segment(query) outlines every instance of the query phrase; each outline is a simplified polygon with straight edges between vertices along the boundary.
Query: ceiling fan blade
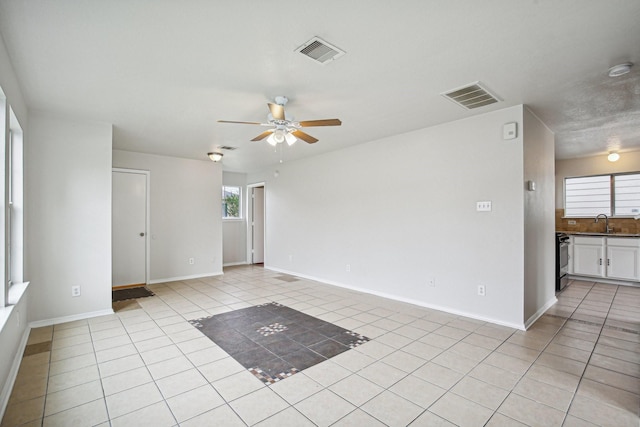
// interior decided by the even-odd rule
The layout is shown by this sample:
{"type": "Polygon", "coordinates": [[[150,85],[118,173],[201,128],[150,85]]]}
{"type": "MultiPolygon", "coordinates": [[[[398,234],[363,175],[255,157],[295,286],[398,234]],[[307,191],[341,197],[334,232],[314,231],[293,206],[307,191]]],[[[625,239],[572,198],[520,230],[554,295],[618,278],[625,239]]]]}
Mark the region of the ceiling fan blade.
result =
{"type": "Polygon", "coordinates": [[[262,125],[262,123],[256,122],[235,121],[220,120],[217,121],[220,123],[224,123],[241,124],[245,124],[258,125],[262,125]]]}
{"type": "Polygon", "coordinates": [[[274,119],[279,120],[285,120],[285,114],[284,107],[281,105],[270,103],[268,103],[268,106],[272,115],[274,119]]]}
{"type": "Polygon", "coordinates": [[[342,122],[338,119],[325,119],[323,120],[316,120],[300,121],[300,126],[304,127],[321,126],[340,126],[342,122]]]}
{"type": "Polygon", "coordinates": [[[250,140],[253,141],[259,141],[267,137],[273,133],[273,130],[269,130],[264,132],[252,139],[250,140]]]}
{"type": "Polygon", "coordinates": [[[319,140],[306,133],[299,130],[298,130],[291,132],[294,136],[310,144],[312,144],[318,141],[319,140]]]}

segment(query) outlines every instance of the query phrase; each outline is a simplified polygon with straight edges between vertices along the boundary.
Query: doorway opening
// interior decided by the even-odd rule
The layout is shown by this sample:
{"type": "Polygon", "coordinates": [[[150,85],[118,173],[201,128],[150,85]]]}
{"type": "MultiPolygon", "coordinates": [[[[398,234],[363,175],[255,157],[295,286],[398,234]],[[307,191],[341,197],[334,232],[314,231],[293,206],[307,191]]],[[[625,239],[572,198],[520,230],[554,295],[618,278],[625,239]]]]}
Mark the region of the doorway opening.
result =
{"type": "Polygon", "coordinates": [[[248,186],[248,214],[249,218],[248,225],[248,263],[254,265],[264,265],[265,259],[265,232],[266,228],[265,226],[266,220],[265,216],[266,212],[265,207],[265,187],[264,183],[253,184],[248,186]]]}

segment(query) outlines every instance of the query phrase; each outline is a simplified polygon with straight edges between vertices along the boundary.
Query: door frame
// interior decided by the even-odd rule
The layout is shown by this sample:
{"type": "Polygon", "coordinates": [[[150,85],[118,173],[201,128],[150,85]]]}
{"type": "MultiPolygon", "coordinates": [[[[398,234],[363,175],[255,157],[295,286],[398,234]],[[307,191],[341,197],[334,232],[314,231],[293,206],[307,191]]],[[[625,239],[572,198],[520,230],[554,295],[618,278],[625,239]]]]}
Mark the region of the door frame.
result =
{"type": "MultiPolygon", "coordinates": [[[[127,173],[144,175],[145,177],[146,192],[145,215],[145,258],[145,283],[147,286],[150,282],[150,243],[151,237],[149,232],[150,226],[150,171],[146,170],[112,167],[112,178],[114,173],[127,173]]],[[[112,259],[112,269],[113,267],[113,257],[112,259]]],[[[113,235],[113,229],[112,231],[112,237],[113,235]]],[[[113,186],[112,191],[113,193],[113,186]]],[[[113,212],[112,217],[113,219],[113,212]]]]}
{"type": "Polygon", "coordinates": [[[265,182],[257,182],[259,183],[248,184],[246,193],[247,193],[247,246],[247,264],[253,265],[253,255],[252,251],[253,247],[253,232],[252,227],[253,219],[253,206],[254,200],[251,196],[253,188],[262,187],[264,188],[264,198],[263,202],[264,206],[264,222],[263,226],[264,230],[264,265],[267,265],[267,230],[266,223],[267,225],[266,194],[266,190],[267,186],[265,182]]]}

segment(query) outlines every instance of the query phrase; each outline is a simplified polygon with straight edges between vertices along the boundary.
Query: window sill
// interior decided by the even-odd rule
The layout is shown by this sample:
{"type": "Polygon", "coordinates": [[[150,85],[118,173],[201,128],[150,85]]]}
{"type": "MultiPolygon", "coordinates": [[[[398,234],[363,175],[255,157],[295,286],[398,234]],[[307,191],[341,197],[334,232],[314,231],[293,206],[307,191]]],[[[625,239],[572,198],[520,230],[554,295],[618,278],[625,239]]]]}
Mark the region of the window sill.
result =
{"type": "Polygon", "coordinates": [[[0,307],[0,332],[4,329],[5,325],[11,314],[15,305],[17,305],[25,294],[29,284],[29,282],[13,284],[9,290],[8,301],[8,305],[5,307],[0,307]]]}
{"type": "Polygon", "coordinates": [[[30,282],[26,282],[22,283],[18,283],[14,284],[9,288],[8,297],[8,305],[16,305],[20,300],[25,293],[28,286],[30,282]]]}
{"type": "Polygon", "coordinates": [[[244,221],[244,218],[222,218],[222,221],[225,222],[240,222],[244,221]]]}

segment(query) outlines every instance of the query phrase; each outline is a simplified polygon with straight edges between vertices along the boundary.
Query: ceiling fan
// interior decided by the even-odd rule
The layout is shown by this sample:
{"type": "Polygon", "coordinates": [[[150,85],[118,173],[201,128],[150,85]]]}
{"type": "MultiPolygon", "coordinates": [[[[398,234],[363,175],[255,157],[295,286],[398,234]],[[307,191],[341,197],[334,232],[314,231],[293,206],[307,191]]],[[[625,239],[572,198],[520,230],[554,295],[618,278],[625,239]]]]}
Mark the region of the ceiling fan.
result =
{"type": "Polygon", "coordinates": [[[273,146],[286,141],[288,145],[292,145],[299,139],[311,144],[315,143],[319,140],[299,129],[306,127],[323,126],[340,126],[342,122],[338,119],[329,119],[317,120],[297,121],[286,113],[284,107],[288,101],[288,98],[284,96],[277,96],[274,103],[267,103],[270,111],[268,115],[267,123],[236,121],[218,120],[219,123],[249,124],[253,125],[268,126],[272,128],[255,137],[250,141],[260,141],[267,137],[267,142],[273,146]]]}

